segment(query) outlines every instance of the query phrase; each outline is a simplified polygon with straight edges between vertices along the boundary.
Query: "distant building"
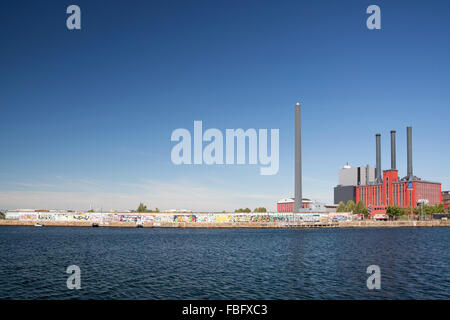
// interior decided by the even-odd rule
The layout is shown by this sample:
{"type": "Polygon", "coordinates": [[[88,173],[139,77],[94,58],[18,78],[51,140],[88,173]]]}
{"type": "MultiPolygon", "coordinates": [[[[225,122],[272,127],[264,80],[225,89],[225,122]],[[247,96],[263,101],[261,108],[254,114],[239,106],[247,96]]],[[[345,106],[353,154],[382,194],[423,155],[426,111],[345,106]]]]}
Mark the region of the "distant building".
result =
{"type": "Polygon", "coordinates": [[[337,205],[335,204],[325,204],[325,208],[327,212],[336,212],[337,210],[337,205]]]}
{"type": "MultiPolygon", "coordinates": [[[[283,198],[277,202],[277,212],[294,212],[294,208],[295,200],[294,198],[283,198]]],[[[302,208],[309,208],[312,201],[309,199],[303,198],[302,201],[302,208]]]]}
{"type": "Polygon", "coordinates": [[[356,186],[343,186],[339,185],[335,187],[334,188],[334,204],[337,204],[342,201],[342,202],[347,203],[347,201],[351,200],[355,202],[356,202],[356,186]]]}
{"type": "Polygon", "coordinates": [[[182,209],[168,209],[170,210],[165,210],[162,212],[167,213],[190,213],[194,212],[192,210],[182,209]]]}
{"type": "Polygon", "coordinates": [[[367,185],[374,183],[375,179],[375,168],[371,168],[369,165],[365,166],[356,167],[352,167],[347,163],[343,168],[339,170],[338,174],[339,178],[339,183],[334,189],[334,204],[337,204],[342,201],[345,203],[350,200],[356,202],[356,186],[367,185]]]}
{"type": "Polygon", "coordinates": [[[362,167],[352,167],[347,163],[343,168],[339,170],[339,186],[350,186],[367,185],[370,183],[375,181],[375,168],[370,168],[369,165],[362,167]]]}
{"type": "Polygon", "coordinates": [[[448,211],[450,207],[450,191],[442,191],[442,202],[444,206],[448,211]]]}

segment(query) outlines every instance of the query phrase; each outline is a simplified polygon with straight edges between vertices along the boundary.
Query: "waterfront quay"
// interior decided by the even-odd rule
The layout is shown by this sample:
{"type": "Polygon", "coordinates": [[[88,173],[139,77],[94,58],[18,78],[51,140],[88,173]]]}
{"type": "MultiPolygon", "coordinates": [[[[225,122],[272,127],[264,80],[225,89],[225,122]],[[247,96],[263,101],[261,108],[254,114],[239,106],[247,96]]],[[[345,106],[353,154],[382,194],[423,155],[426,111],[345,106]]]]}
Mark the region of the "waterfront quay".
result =
{"type": "MultiPolygon", "coordinates": [[[[419,221],[379,221],[368,220],[364,221],[349,221],[327,222],[235,222],[213,222],[209,223],[189,222],[163,222],[157,223],[153,222],[141,223],[142,228],[388,228],[411,227],[450,227],[450,221],[439,220],[419,221]]],[[[92,222],[82,221],[46,221],[39,224],[45,227],[93,227],[92,222]]],[[[137,223],[128,221],[117,221],[96,225],[99,227],[122,228],[137,228],[137,223]]],[[[4,219],[0,221],[0,226],[33,226],[37,223],[33,221],[24,221],[4,219]]]]}

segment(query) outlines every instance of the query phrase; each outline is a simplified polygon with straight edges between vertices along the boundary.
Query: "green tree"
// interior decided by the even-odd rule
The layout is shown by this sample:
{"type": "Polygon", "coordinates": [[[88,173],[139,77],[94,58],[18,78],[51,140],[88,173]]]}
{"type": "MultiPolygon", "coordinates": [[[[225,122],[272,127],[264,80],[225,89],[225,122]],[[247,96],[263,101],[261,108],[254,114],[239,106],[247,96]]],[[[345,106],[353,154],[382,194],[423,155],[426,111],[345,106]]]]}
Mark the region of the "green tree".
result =
{"type": "Polygon", "coordinates": [[[244,208],[246,209],[240,208],[238,209],[237,209],[233,212],[238,213],[249,213],[252,211],[248,208],[244,208]]]}
{"type": "Polygon", "coordinates": [[[358,214],[364,213],[365,206],[363,202],[361,201],[359,201],[356,205],[353,211],[358,214]]]}
{"type": "Polygon", "coordinates": [[[423,205],[419,205],[413,209],[415,216],[416,214],[419,218],[419,219],[423,216],[425,216],[426,217],[430,210],[430,207],[428,205],[424,204],[423,205]]]}
{"type": "Polygon", "coordinates": [[[0,212],[0,219],[5,219],[5,214],[2,212],[0,212]]]}
{"type": "Polygon", "coordinates": [[[441,203],[437,204],[434,207],[434,212],[432,213],[443,213],[445,212],[445,208],[443,204],[441,203]]]}
{"type": "Polygon", "coordinates": [[[348,212],[354,211],[356,205],[355,204],[353,200],[348,200],[348,201],[345,207],[345,211],[348,212]]]}
{"type": "Polygon", "coordinates": [[[267,212],[267,209],[264,207],[257,207],[259,208],[255,208],[253,212],[259,213],[266,212],[267,212]]]}
{"type": "Polygon", "coordinates": [[[142,203],[140,203],[138,207],[137,212],[142,213],[147,212],[147,206],[142,203]]]}
{"type": "Polygon", "coordinates": [[[434,213],[444,213],[445,211],[445,209],[442,203],[440,203],[432,206],[424,204],[422,205],[418,205],[418,206],[414,208],[414,214],[419,216],[423,215],[426,217],[432,217],[430,216],[434,213]]]}
{"type": "Polygon", "coordinates": [[[361,213],[365,216],[363,217],[368,217],[369,213],[368,209],[366,208],[364,208],[361,213]]]}
{"type": "Polygon", "coordinates": [[[404,214],[409,217],[412,214],[416,215],[414,214],[416,214],[416,210],[417,208],[412,209],[412,207],[410,206],[407,207],[402,210],[404,210],[404,214]]]}
{"type": "Polygon", "coordinates": [[[363,214],[365,218],[366,217],[370,214],[369,213],[368,209],[367,209],[362,201],[359,201],[356,205],[353,211],[353,213],[358,214],[363,214]]]}
{"type": "Polygon", "coordinates": [[[403,215],[404,213],[403,209],[399,207],[394,205],[395,206],[388,206],[386,210],[386,213],[390,218],[395,219],[398,217],[403,215]]]}
{"type": "Polygon", "coordinates": [[[94,211],[94,209],[91,209],[86,212],[90,213],[93,213],[94,211]]]}
{"type": "Polygon", "coordinates": [[[339,212],[345,212],[345,203],[342,201],[341,200],[338,204],[336,211],[339,212]]]}

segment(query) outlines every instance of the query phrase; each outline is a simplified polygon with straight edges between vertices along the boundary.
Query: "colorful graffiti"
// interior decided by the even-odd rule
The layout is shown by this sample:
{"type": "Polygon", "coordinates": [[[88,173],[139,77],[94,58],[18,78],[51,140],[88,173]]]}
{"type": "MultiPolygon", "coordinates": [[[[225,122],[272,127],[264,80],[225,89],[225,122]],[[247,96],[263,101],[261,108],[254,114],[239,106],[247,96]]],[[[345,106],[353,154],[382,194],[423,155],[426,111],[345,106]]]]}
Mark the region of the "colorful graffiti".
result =
{"type": "Polygon", "coordinates": [[[96,212],[92,213],[78,212],[29,212],[7,211],[5,217],[6,219],[10,219],[26,221],[80,221],[101,223],[122,222],[147,223],[153,223],[157,224],[166,223],[241,223],[257,222],[259,223],[268,222],[317,222],[338,221],[351,220],[352,216],[345,213],[305,213],[297,214],[275,213],[198,213],[173,214],[163,213],[156,214],[122,213],[100,213],[96,212]]]}

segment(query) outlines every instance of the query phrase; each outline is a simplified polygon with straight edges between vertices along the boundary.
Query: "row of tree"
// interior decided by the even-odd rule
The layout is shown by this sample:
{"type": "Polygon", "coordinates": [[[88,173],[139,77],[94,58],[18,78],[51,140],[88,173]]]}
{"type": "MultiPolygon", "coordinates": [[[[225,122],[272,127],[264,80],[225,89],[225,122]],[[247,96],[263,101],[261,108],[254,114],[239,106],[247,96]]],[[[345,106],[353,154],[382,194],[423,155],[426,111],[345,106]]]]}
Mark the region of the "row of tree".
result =
{"type": "MultiPolygon", "coordinates": [[[[154,210],[149,210],[145,204],[141,203],[140,203],[136,211],[136,212],[141,213],[158,213],[161,211],[157,208],[154,210]]],[[[240,208],[233,211],[236,213],[248,213],[252,212],[251,209],[247,208],[240,208]]],[[[264,207],[258,207],[254,209],[253,212],[258,213],[267,212],[267,209],[264,207]]]]}
{"type": "MultiPolygon", "coordinates": [[[[343,201],[339,202],[336,212],[352,212],[355,214],[362,214],[367,217],[368,215],[368,210],[362,201],[355,204],[355,201],[350,200],[345,203],[343,201]]],[[[430,215],[434,213],[444,213],[445,211],[443,204],[439,204],[432,206],[426,205],[415,207],[412,212],[416,215],[424,214],[425,215],[430,215]]],[[[387,206],[386,213],[389,217],[393,218],[409,214],[411,211],[410,207],[406,208],[402,208],[394,205],[395,206],[387,206]]],[[[160,212],[158,208],[154,210],[147,209],[147,206],[142,203],[140,203],[136,211],[136,212],[141,213],[156,213],[160,212]]],[[[236,213],[248,213],[252,212],[250,208],[240,208],[233,211],[236,213]]],[[[260,213],[267,212],[267,209],[264,207],[257,207],[252,211],[256,213],[260,213]]],[[[4,213],[0,212],[0,218],[4,218],[4,213]]]]}
{"type": "Polygon", "coordinates": [[[444,213],[445,209],[442,203],[439,204],[430,206],[430,205],[423,205],[418,206],[411,210],[411,207],[406,208],[402,208],[394,205],[395,206],[388,206],[386,210],[386,214],[390,217],[392,218],[396,218],[401,216],[410,214],[412,210],[414,215],[422,215],[428,216],[434,213],[444,213]]]}
{"type": "MultiPolygon", "coordinates": [[[[251,211],[251,209],[247,208],[243,209],[245,208],[240,208],[233,211],[236,213],[250,213],[251,211]]],[[[266,208],[262,207],[258,207],[253,210],[253,212],[258,213],[267,212],[266,208]]]]}
{"type": "MultiPolygon", "coordinates": [[[[352,212],[355,214],[364,214],[364,216],[368,216],[368,210],[362,201],[360,201],[356,204],[353,200],[349,200],[346,204],[343,201],[339,202],[336,212],[352,212]]],[[[427,205],[419,206],[415,207],[412,211],[414,215],[418,215],[422,214],[426,215],[430,215],[434,213],[444,213],[445,209],[442,203],[433,206],[427,205]]],[[[389,217],[394,218],[401,216],[411,214],[411,207],[406,208],[402,208],[398,206],[394,205],[395,206],[388,206],[386,209],[386,213],[389,217]]]]}
{"type": "Polygon", "coordinates": [[[147,209],[147,206],[142,203],[140,203],[136,211],[136,212],[141,213],[158,213],[161,211],[157,208],[154,209],[156,210],[153,210],[147,209]]]}
{"type": "Polygon", "coordinates": [[[365,216],[369,215],[368,214],[368,209],[367,209],[362,201],[359,201],[356,205],[354,201],[350,200],[345,204],[343,201],[339,202],[338,206],[336,210],[338,212],[352,212],[356,214],[362,214],[365,216]]]}

